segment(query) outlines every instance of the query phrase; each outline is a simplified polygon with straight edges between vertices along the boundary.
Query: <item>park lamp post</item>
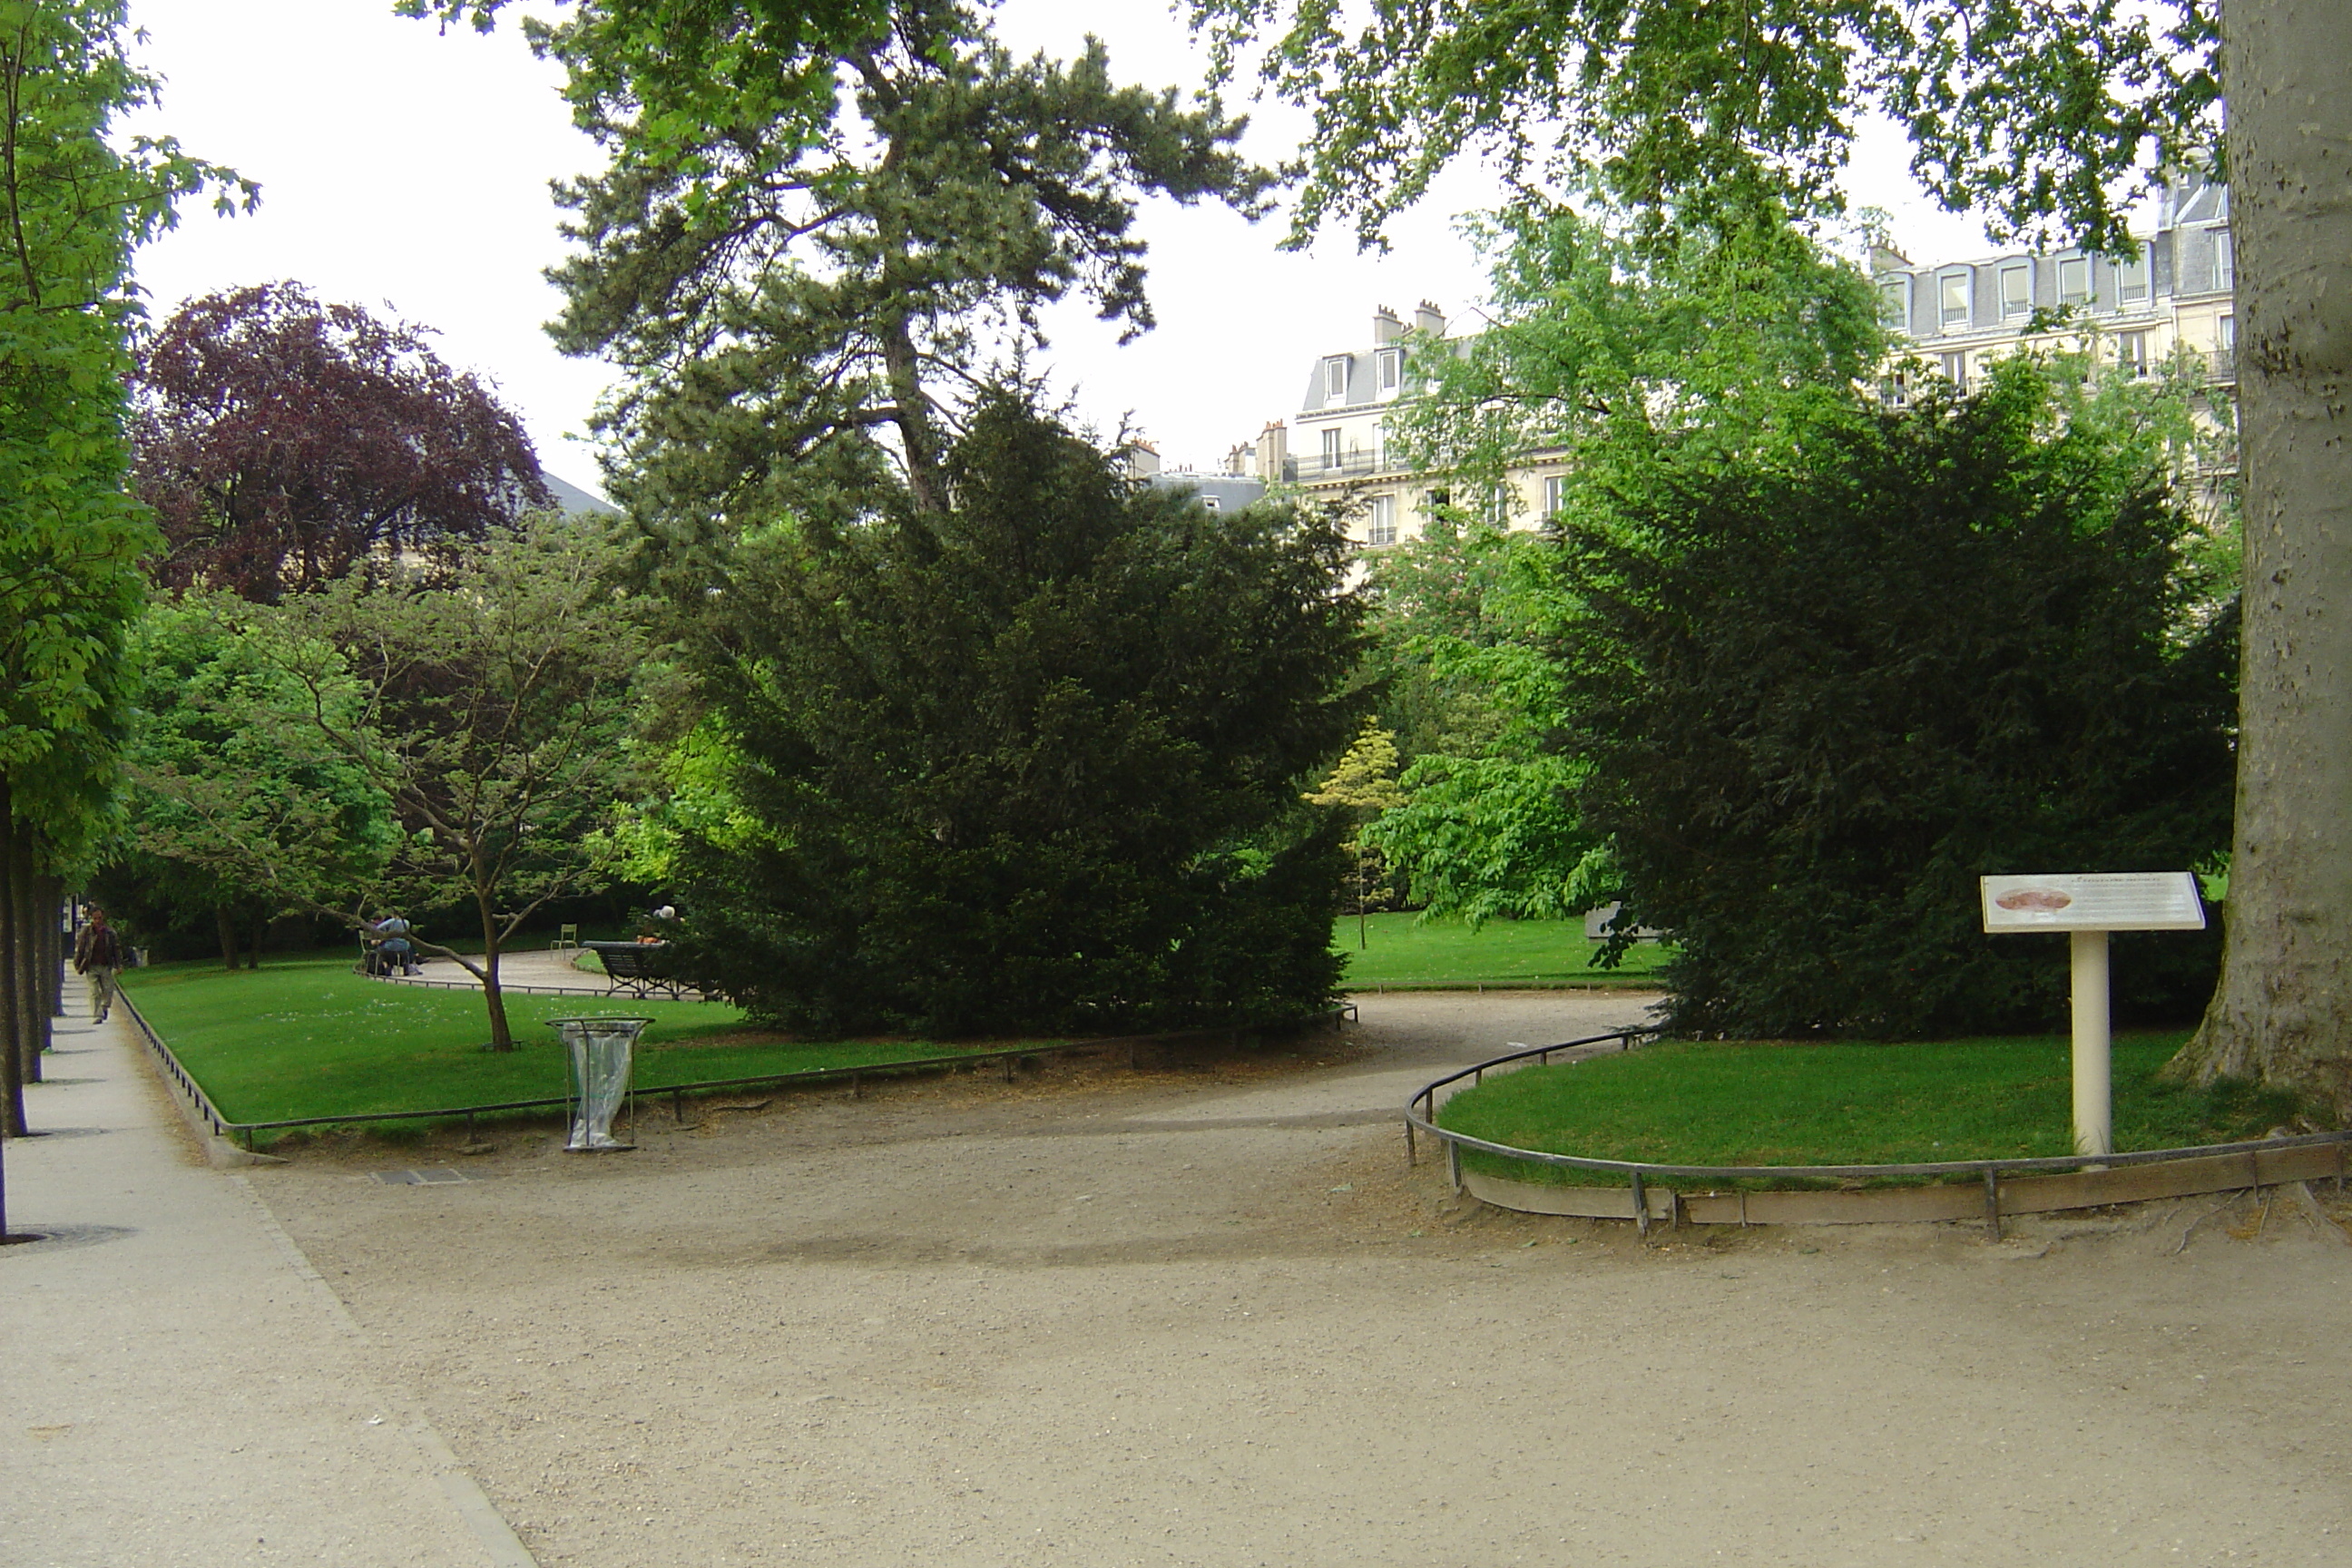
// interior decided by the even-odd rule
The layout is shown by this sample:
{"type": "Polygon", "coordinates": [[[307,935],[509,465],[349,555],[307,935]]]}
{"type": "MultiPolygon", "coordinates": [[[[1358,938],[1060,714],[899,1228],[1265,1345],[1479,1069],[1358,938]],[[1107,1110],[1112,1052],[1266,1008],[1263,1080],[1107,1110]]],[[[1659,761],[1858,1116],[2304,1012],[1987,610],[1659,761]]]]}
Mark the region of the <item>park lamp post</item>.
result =
{"type": "Polygon", "coordinates": [[[2207,921],[2193,874],[2179,871],[1985,876],[1980,880],[1984,929],[1988,934],[2068,931],[2071,939],[2073,1110],[2075,1152],[2100,1157],[2113,1153],[2112,1123],[2109,932],[2116,931],[2203,930],[2207,921]]]}

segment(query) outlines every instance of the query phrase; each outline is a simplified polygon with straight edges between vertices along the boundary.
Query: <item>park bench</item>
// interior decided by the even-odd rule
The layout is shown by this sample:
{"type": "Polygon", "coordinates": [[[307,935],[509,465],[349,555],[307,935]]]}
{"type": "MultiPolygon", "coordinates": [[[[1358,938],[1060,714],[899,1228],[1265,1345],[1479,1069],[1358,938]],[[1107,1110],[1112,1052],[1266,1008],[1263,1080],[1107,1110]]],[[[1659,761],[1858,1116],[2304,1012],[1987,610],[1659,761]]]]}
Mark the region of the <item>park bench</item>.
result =
{"type": "Polygon", "coordinates": [[[678,977],[671,964],[668,942],[620,942],[591,941],[582,945],[597,954],[608,979],[608,995],[624,992],[641,999],[658,993],[677,999],[695,984],[678,977]]]}

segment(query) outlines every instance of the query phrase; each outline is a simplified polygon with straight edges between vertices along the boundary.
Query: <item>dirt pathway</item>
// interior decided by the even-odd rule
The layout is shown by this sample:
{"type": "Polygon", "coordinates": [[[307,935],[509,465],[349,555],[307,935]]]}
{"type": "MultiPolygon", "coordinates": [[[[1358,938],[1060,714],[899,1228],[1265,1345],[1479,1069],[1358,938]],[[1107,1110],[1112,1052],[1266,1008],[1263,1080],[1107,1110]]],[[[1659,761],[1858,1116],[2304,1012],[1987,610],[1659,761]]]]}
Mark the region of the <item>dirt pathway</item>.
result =
{"type": "Polygon", "coordinates": [[[1646,1250],[1616,1227],[1456,1208],[1433,1169],[1405,1172],[1394,1109],[1442,1065],[1639,1020],[1638,997],[1371,997],[1350,1040],[1308,1039],[1301,1058],[1144,1073],[1076,1068],[1010,1088],[985,1079],[931,1079],[864,1100],[796,1096],[676,1131],[654,1118],[636,1154],[564,1158],[539,1133],[473,1160],[429,1150],[316,1156],[251,1180],[544,1564],[1505,1564],[2287,1563],[2352,1561],[2341,1392],[2352,1360],[2352,1248],[2280,1207],[2260,1240],[2231,1237],[2225,1215],[2170,1256],[2198,1206],[2042,1226],[1997,1248],[1951,1228],[1718,1234],[1646,1250]],[[384,1186],[368,1173],[403,1162],[461,1168],[461,1184],[384,1186]]]}

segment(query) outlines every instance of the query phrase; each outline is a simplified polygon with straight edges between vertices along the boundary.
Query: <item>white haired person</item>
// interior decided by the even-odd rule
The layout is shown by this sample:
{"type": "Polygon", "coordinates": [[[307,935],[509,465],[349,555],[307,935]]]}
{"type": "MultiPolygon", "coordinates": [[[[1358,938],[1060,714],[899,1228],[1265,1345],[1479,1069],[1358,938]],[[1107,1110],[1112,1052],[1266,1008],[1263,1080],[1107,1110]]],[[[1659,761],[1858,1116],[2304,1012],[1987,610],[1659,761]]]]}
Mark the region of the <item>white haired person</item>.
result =
{"type": "Polygon", "coordinates": [[[110,926],[103,910],[93,906],[89,911],[89,921],[77,935],[72,967],[89,981],[93,1023],[105,1023],[117,990],[117,974],[122,963],[123,952],[120,937],[110,926]]]}

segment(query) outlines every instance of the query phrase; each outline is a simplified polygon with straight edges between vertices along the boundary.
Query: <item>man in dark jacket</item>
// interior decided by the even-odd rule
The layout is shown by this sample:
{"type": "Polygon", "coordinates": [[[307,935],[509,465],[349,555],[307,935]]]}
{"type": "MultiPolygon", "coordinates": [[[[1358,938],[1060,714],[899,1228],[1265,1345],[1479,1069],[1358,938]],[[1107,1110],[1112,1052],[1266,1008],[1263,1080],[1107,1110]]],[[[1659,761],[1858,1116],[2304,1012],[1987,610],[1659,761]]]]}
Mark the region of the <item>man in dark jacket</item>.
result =
{"type": "Polygon", "coordinates": [[[106,1022],[117,987],[117,974],[123,958],[120,936],[110,927],[104,911],[94,907],[89,910],[89,921],[77,936],[73,964],[76,971],[89,979],[93,1022],[106,1022]]]}

